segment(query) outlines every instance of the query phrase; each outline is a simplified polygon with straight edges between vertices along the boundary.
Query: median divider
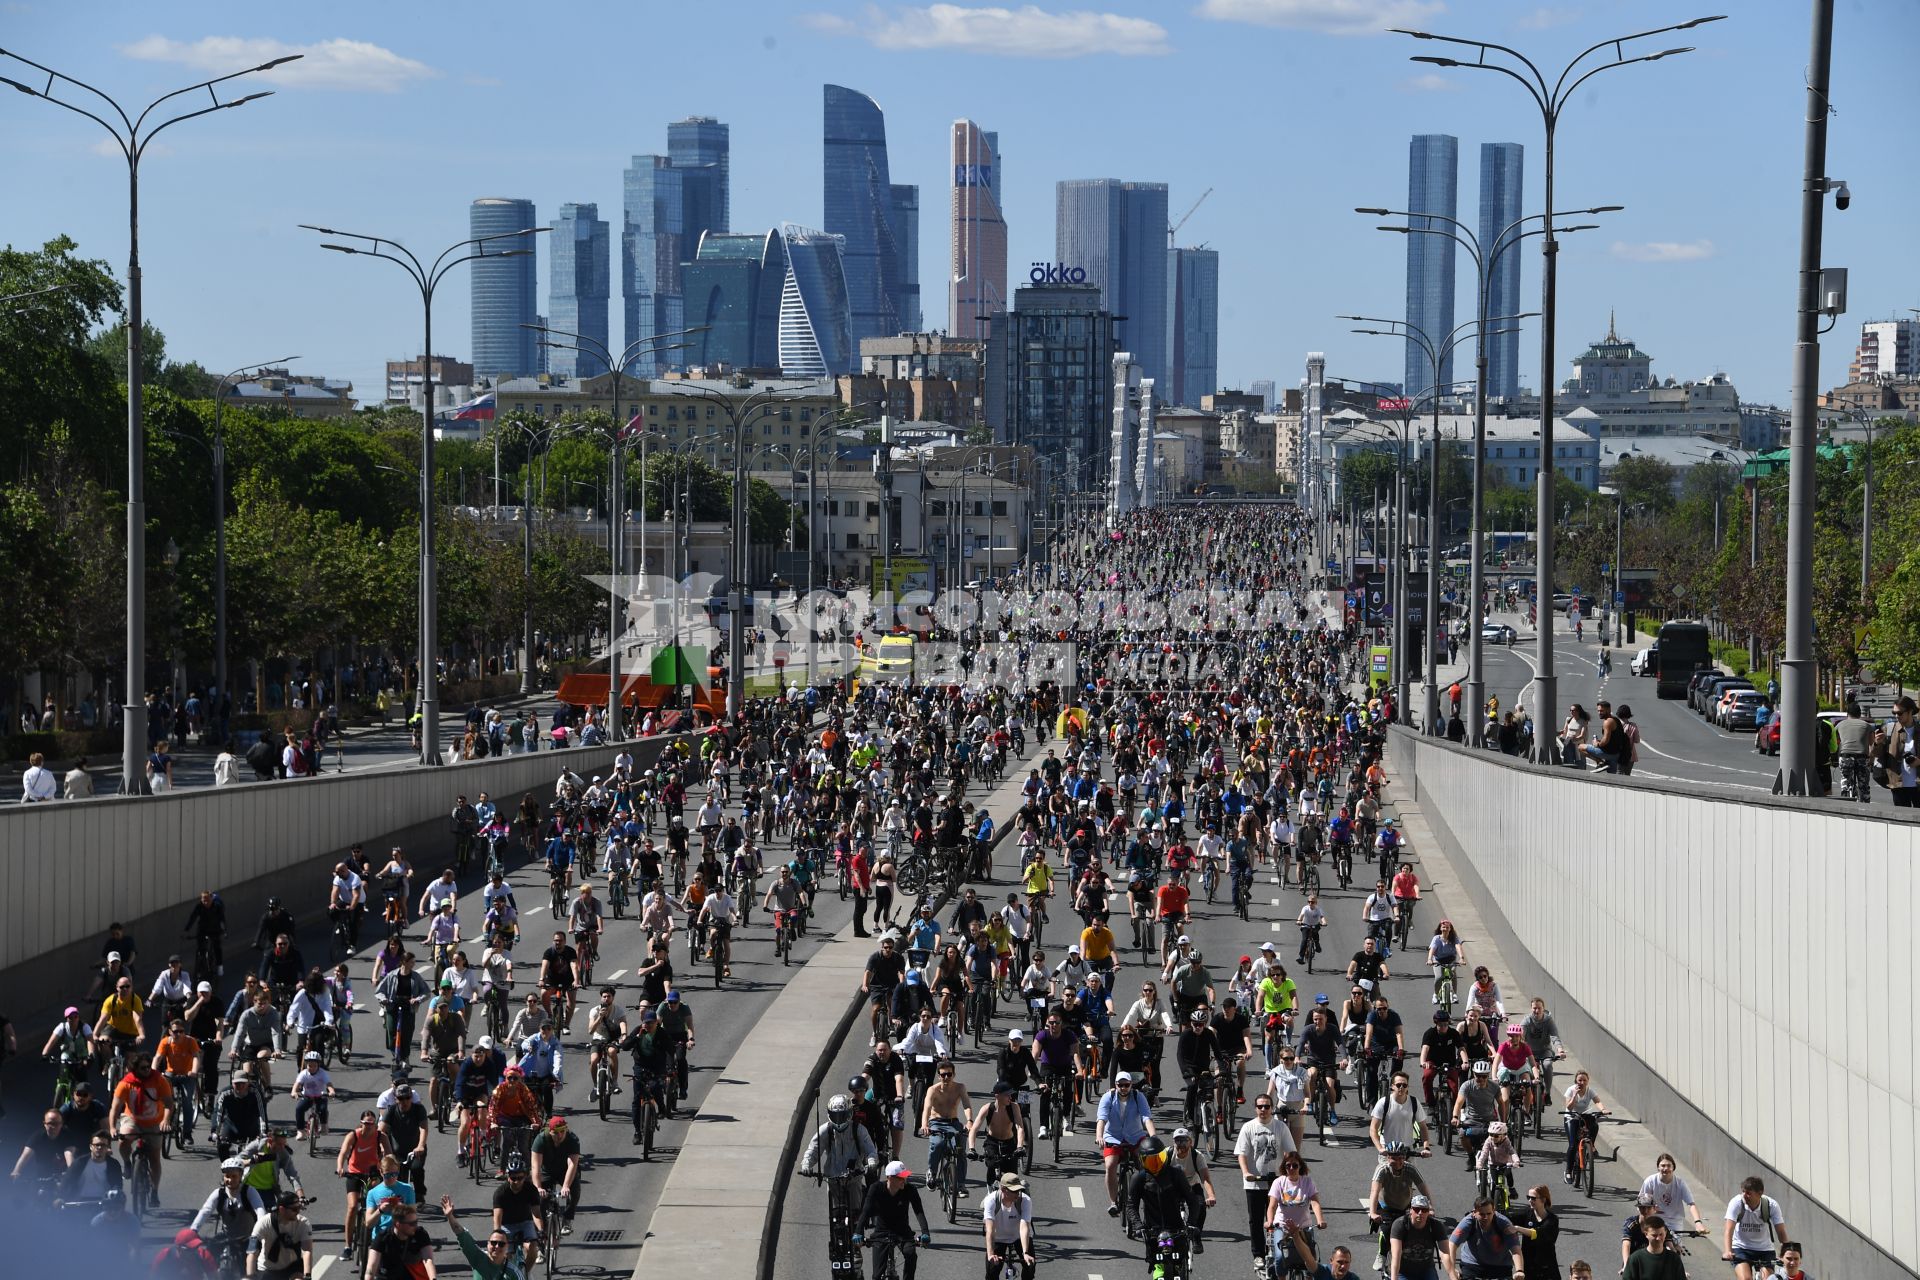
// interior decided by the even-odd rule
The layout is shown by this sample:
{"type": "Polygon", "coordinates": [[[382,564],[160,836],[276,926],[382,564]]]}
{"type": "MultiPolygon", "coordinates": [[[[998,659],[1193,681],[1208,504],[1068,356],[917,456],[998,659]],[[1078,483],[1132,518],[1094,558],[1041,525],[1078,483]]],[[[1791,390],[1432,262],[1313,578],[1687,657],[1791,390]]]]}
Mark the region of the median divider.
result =
{"type": "MultiPolygon", "coordinates": [[[[701,1274],[771,1278],[786,1190],[814,1122],[813,1103],[835,1056],[866,1003],[859,986],[875,939],[857,937],[850,923],[793,974],[712,1084],[674,1161],[648,1227],[633,1274],[701,1274]]],[[[992,847],[996,853],[1012,831],[1028,766],[1024,758],[984,803],[997,817],[992,847]]]]}

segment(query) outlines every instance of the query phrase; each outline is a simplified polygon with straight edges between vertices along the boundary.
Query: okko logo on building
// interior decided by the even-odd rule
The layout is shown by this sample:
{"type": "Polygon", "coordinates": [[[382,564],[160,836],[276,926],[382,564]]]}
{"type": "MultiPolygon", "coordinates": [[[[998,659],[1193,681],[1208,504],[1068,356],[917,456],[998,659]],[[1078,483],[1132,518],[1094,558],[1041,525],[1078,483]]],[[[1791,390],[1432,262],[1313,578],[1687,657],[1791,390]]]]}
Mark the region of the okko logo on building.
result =
{"type": "Polygon", "coordinates": [[[1042,262],[1032,263],[1030,274],[1030,282],[1036,284],[1085,284],[1087,278],[1084,268],[1062,264],[1042,262]]]}

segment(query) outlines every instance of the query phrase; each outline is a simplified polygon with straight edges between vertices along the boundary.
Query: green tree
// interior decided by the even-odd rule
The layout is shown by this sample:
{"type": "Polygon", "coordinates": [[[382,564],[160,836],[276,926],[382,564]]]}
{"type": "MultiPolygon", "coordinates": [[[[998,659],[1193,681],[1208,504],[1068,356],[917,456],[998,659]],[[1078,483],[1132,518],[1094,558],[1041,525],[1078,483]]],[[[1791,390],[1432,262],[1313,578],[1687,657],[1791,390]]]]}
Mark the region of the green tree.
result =
{"type": "Polygon", "coordinates": [[[56,444],[66,452],[65,462],[113,489],[125,472],[124,397],[112,367],[87,348],[88,333],[121,308],[121,288],[105,261],[77,257],[76,242],[62,235],[37,250],[0,249],[0,296],[11,296],[64,285],[63,290],[0,308],[0,406],[6,407],[6,430],[0,444],[0,476],[21,480],[32,473],[56,444]]]}
{"type": "Polygon", "coordinates": [[[1660,515],[1671,510],[1675,504],[1676,468],[1669,462],[1661,458],[1628,456],[1620,460],[1613,470],[1611,484],[1623,497],[1628,506],[1641,508],[1660,515]]]}
{"type": "Polygon", "coordinates": [[[1370,447],[1350,452],[1341,462],[1340,486],[1342,492],[1348,495],[1357,507],[1371,504],[1373,494],[1380,493],[1383,502],[1390,501],[1393,491],[1396,460],[1394,453],[1384,445],[1377,448],[1370,447]]]}
{"type": "Polygon", "coordinates": [[[124,528],[113,500],[67,447],[57,444],[45,453],[32,478],[0,489],[0,588],[8,602],[10,625],[0,631],[0,650],[10,672],[45,670],[71,676],[85,670],[111,668],[124,632],[124,547],[117,534],[124,528]]]}

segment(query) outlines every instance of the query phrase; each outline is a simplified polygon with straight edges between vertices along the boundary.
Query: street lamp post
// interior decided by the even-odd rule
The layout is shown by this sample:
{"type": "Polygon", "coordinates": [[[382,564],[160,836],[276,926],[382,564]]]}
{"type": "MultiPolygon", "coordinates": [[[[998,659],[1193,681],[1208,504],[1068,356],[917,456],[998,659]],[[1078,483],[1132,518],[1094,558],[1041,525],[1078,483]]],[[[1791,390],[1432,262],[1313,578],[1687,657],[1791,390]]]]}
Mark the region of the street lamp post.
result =
{"type": "MultiPolygon", "coordinates": [[[[1541,113],[1545,144],[1541,348],[1540,433],[1543,464],[1550,464],[1552,455],[1558,239],[1554,227],[1555,135],[1562,111],[1580,86],[1602,71],[1693,51],[1690,46],[1631,57],[1625,55],[1624,44],[1668,32],[1687,30],[1725,17],[1719,14],[1595,43],[1567,63],[1551,83],[1535,63],[1513,48],[1496,43],[1399,28],[1392,30],[1418,39],[1465,46],[1479,51],[1477,62],[1438,56],[1414,56],[1411,60],[1447,68],[1485,69],[1505,75],[1522,85],[1541,113]],[[1590,56],[1611,47],[1616,59],[1579,69],[1590,56]],[[1493,54],[1504,55],[1525,68],[1525,72],[1488,57],[1493,54]]],[[[1558,700],[1552,629],[1552,599],[1554,584],[1554,486],[1551,472],[1542,469],[1547,478],[1541,485],[1537,504],[1536,593],[1538,659],[1535,677],[1535,761],[1545,764],[1556,763],[1554,739],[1545,729],[1554,721],[1558,700]]]]}
{"type": "MultiPolygon", "coordinates": [[[[610,374],[612,397],[612,427],[608,437],[610,458],[609,493],[607,516],[609,539],[609,588],[608,621],[609,678],[606,709],[608,741],[620,741],[624,736],[621,701],[620,645],[624,632],[621,604],[627,590],[623,575],[626,527],[623,452],[628,424],[621,419],[621,387],[628,366],[643,353],[682,349],[687,343],[660,344],[666,339],[704,331],[711,326],[701,326],[635,340],[616,357],[605,343],[586,335],[537,324],[520,325],[542,336],[538,344],[549,349],[571,350],[600,360],[610,374]],[[555,341],[556,337],[571,341],[555,341]]],[[[644,477],[644,444],[642,470],[644,477]]]]}
{"type": "Polygon", "coordinates": [[[300,223],[302,229],[363,242],[366,248],[325,242],[322,249],[389,261],[404,271],[417,287],[423,310],[423,357],[419,618],[419,706],[422,719],[420,763],[439,765],[437,650],[437,573],[434,457],[432,339],[432,303],[437,286],[454,267],[474,260],[532,255],[533,247],[489,249],[488,245],[545,232],[550,228],[537,227],[456,241],[428,264],[395,240],[300,223]]]}
{"type": "Polygon", "coordinates": [[[127,439],[128,443],[126,661],[122,732],[122,792],[144,795],[145,719],[144,704],[146,642],[144,465],[145,461],[142,278],[139,257],[139,165],[154,137],[173,124],[271,96],[270,90],[222,102],[214,87],[241,76],[271,69],[298,60],[302,55],[285,56],[167,93],[151,102],[137,117],[130,117],[117,101],[99,89],[3,48],[0,57],[33,69],[46,78],[38,88],[0,75],[0,83],[91,119],[108,130],[128,165],[129,248],[127,274],[127,439]],[[148,117],[165,102],[205,89],[212,105],[174,115],[148,127],[148,117]],[[88,108],[54,96],[62,84],[87,92],[106,105],[117,123],[88,108]]]}

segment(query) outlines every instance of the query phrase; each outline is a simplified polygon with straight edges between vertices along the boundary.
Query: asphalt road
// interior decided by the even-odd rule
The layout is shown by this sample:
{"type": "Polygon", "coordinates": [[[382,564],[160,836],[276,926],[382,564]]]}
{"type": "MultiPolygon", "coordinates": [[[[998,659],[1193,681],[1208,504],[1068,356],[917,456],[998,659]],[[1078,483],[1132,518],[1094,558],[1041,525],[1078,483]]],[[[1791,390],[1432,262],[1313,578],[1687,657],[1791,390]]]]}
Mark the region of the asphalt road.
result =
{"type": "MultiPolygon", "coordinates": [[[[675,1153],[699,1121],[693,1118],[708,1088],[764,1010],[780,994],[788,973],[773,952],[769,919],[756,902],[750,927],[736,930],[733,977],[716,993],[707,965],[689,971],[684,935],[676,935],[671,961],[696,1023],[688,1093],[676,1118],[662,1123],[651,1163],[631,1144],[630,1093],[622,1092],[607,1123],[588,1102],[584,1007],[564,1040],[564,1084],[558,1109],[572,1120],[590,1165],[574,1232],[562,1245],[558,1264],[570,1274],[626,1276],[636,1268],[638,1251],[675,1153]]],[[[333,1136],[322,1140],[320,1160],[307,1158],[304,1141],[294,1143],[296,1166],[315,1204],[308,1211],[316,1232],[316,1274],[350,1275],[340,1264],[342,1193],[332,1170],[340,1134],[392,1081],[387,1057],[370,1054],[381,1033],[376,1014],[362,1013],[354,1019],[358,1051],[332,1075],[339,1094],[330,1108],[333,1136]]],[[[8,1111],[0,1135],[9,1170],[52,1087],[52,1076],[36,1056],[58,1012],[16,1022],[22,1057],[6,1070],[8,1111]]],[[[438,1196],[450,1192],[471,1231],[488,1218],[495,1181],[478,1186],[456,1162],[456,1133],[430,1134],[427,1182],[432,1211],[424,1224],[437,1242],[440,1267],[464,1265],[437,1212],[438,1196]]],[[[149,1254],[187,1222],[219,1180],[203,1121],[200,1144],[173,1157],[164,1170],[160,1206],[148,1216],[144,1236],[149,1254]]],[[[546,874],[536,863],[521,865],[510,876],[522,914],[516,985],[532,977],[550,934],[546,874]]],[[[594,986],[610,982],[620,990],[615,1000],[631,1015],[640,994],[632,971],[646,951],[637,921],[609,918],[594,986]]],[[[796,967],[851,919],[852,901],[829,891],[818,896],[815,920],[792,956],[796,967]]],[[[372,1006],[371,967],[380,937],[370,921],[364,936],[373,942],[351,961],[356,1004],[372,1006]]],[[[293,1106],[286,1093],[296,1069],[289,1059],[273,1067],[279,1095],[269,1108],[272,1121],[290,1126],[293,1106]]],[[[462,877],[461,921],[477,923],[484,915],[478,874],[462,877]]],[[[327,959],[329,940],[322,929],[306,929],[297,940],[310,965],[327,959]]],[[[230,949],[223,998],[236,986],[241,964],[257,960],[244,941],[230,949]]],[[[325,896],[327,885],[288,887],[289,905],[325,896]]],[[[167,954],[164,940],[144,942],[142,994],[154,972],[144,958],[167,954]]],[[[431,1072],[416,1055],[411,1079],[423,1091],[431,1072]]],[[[968,794],[978,804],[993,790],[975,782],[968,794]]],[[[783,841],[766,855],[771,868],[788,847],[783,841]]],[[[255,922],[234,922],[233,934],[250,935],[255,922]]],[[[417,924],[408,930],[424,956],[417,924]]]]}

